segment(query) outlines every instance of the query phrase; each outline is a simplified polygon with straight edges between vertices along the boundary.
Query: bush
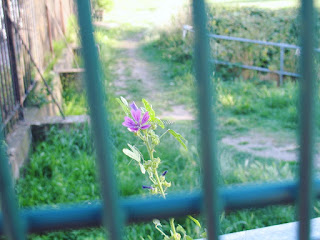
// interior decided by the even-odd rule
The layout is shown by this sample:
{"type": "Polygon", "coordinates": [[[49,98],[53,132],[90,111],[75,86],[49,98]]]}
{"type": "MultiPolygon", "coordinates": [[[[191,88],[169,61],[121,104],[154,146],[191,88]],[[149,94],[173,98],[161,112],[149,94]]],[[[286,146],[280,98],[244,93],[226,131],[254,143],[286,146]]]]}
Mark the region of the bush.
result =
{"type": "Polygon", "coordinates": [[[93,0],[92,3],[95,9],[97,8],[102,9],[106,11],[110,11],[112,9],[113,5],[113,1],[111,0],[93,0]]]}

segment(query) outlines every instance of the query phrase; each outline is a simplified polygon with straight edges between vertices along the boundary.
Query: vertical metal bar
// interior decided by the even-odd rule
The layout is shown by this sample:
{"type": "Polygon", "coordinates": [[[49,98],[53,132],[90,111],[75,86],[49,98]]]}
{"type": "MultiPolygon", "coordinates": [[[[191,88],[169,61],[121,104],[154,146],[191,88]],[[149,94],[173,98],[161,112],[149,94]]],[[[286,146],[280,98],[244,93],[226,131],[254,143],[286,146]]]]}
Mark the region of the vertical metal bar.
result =
{"type": "Polygon", "coordinates": [[[115,178],[113,171],[113,162],[110,144],[110,136],[108,127],[107,116],[105,105],[106,98],[101,76],[101,69],[99,63],[97,49],[94,40],[90,9],[90,0],[77,0],[78,14],[78,18],[80,29],[80,33],[82,45],[82,52],[84,57],[86,82],[86,86],[92,126],[93,130],[97,157],[97,164],[99,171],[99,175],[103,200],[104,202],[104,218],[106,227],[109,231],[110,235],[110,239],[116,240],[121,239],[123,222],[122,210],[120,210],[118,198],[118,192],[116,187],[115,178]]]}
{"type": "MultiPolygon", "coordinates": [[[[25,57],[26,57],[25,54],[25,49],[22,47],[21,51],[23,63],[23,71],[24,69],[22,76],[24,84],[24,92],[25,94],[28,88],[27,70],[26,60],[25,57]]],[[[22,65],[20,68],[22,69],[22,65]]]]}
{"type": "Polygon", "coordinates": [[[49,45],[51,53],[53,53],[53,49],[52,36],[51,23],[50,19],[49,12],[47,4],[45,5],[46,15],[47,21],[48,31],[49,45]]]}
{"type": "Polygon", "coordinates": [[[195,28],[195,63],[196,77],[198,85],[198,101],[200,126],[201,148],[202,157],[203,177],[204,201],[204,212],[206,212],[208,237],[209,240],[218,239],[219,225],[219,211],[220,213],[217,180],[218,169],[217,166],[217,159],[216,155],[217,151],[215,136],[216,135],[215,124],[215,118],[213,113],[214,103],[214,93],[212,83],[209,72],[209,43],[206,28],[206,19],[205,4],[203,0],[193,0],[193,16],[195,28]]]}
{"type": "Polygon", "coordinates": [[[280,67],[279,82],[280,87],[283,83],[283,79],[284,63],[284,48],[282,47],[280,47],[280,67]]]}
{"type": "MultiPolygon", "coordinates": [[[[1,50],[0,59],[1,63],[2,61],[1,67],[2,69],[0,70],[3,77],[1,82],[2,86],[3,101],[5,110],[5,115],[3,121],[5,121],[8,114],[10,110],[12,110],[14,103],[12,85],[8,86],[9,81],[7,80],[11,79],[10,73],[8,71],[10,65],[7,58],[8,56],[8,46],[7,37],[6,39],[3,35],[0,44],[0,52],[1,50]]],[[[4,12],[4,6],[2,0],[1,3],[1,13],[3,14],[3,18],[1,18],[1,27],[2,29],[6,29],[4,12]]]]}
{"type": "Polygon", "coordinates": [[[7,69],[5,69],[9,67],[3,55],[6,54],[4,53],[2,45],[6,44],[5,43],[5,41],[2,43],[0,43],[1,44],[0,49],[1,53],[0,54],[0,60],[2,63],[0,68],[2,79],[1,78],[2,92],[4,101],[3,101],[5,109],[6,114],[7,114],[11,105],[11,96],[8,96],[7,92],[6,94],[7,87],[6,85],[8,76],[7,69]]]}
{"type": "MultiPolygon", "coordinates": [[[[26,30],[25,33],[27,43],[31,53],[32,51],[32,46],[31,42],[32,40],[30,34],[31,31],[34,31],[34,27],[33,29],[30,25],[30,18],[32,18],[28,15],[31,14],[31,1],[29,1],[24,4],[24,25],[26,30]]],[[[31,73],[31,62],[30,57],[25,46],[23,46],[24,52],[26,55],[27,61],[26,59],[27,71],[27,76],[28,87],[32,84],[31,73]]]]}
{"type": "MultiPolygon", "coordinates": [[[[8,54],[8,47],[7,36],[6,38],[4,34],[0,41],[0,52],[1,50],[0,59],[1,63],[2,61],[1,67],[2,69],[0,70],[3,77],[2,81],[3,87],[2,89],[4,102],[5,112],[6,113],[3,119],[4,122],[8,113],[11,109],[11,108],[14,104],[12,85],[12,83],[9,87],[9,95],[7,94],[8,92],[8,79],[10,79],[10,73],[8,73],[8,69],[10,65],[7,60],[8,54]]],[[[2,29],[6,29],[5,23],[4,8],[3,1],[0,2],[1,6],[1,15],[3,16],[1,19],[1,27],[2,29]]]]}
{"type": "Polygon", "coordinates": [[[64,36],[66,33],[65,29],[64,16],[63,11],[62,0],[59,1],[60,13],[61,27],[63,34],[64,36]]]}
{"type": "MultiPolygon", "coordinates": [[[[0,100],[1,115],[1,119],[4,119],[5,117],[5,98],[3,90],[3,73],[0,68],[0,86],[2,94],[1,93],[0,100]]],[[[0,124],[2,123],[4,122],[0,122],[0,124]]],[[[0,54],[1,56],[1,51],[0,54]]]]}
{"type": "MultiPolygon", "coordinates": [[[[1,46],[0,47],[0,59],[1,63],[2,63],[0,67],[1,77],[1,91],[3,100],[3,104],[5,115],[3,116],[5,121],[5,119],[8,113],[8,109],[7,108],[9,104],[8,101],[9,100],[5,90],[6,90],[6,79],[7,75],[5,73],[5,65],[6,63],[3,58],[2,59],[4,53],[1,46]]],[[[0,42],[1,45],[4,43],[0,42]]]]}
{"type": "Polygon", "coordinates": [[[9,91],[9,96],[7,93],[6,98],[9,102],[8,106],[11,111],[15,103],[13,82],[11,78],[11,68],[8,53],[8,42],[7,38],[4,42],[3,46],[1,46],[1,50],[4,54],[3,53],[4,61],[4,68],[5,76],[4,81],[6,89],[7,88],[9,88],[9,90],[7,89],[8,93],[9,91]],[[10,85],[7,84],[10,83],[10,85]]]}
{"type": "Polygon", "coordinates": [[[314,38],[313,33],[314,29],[313,0],[301,0],[301,32],[302,56],[300,65],[302,77],[300,87],[300,114],[301,118],[300,127],[300,167],[299,190],[299,201],[298,214],[300,223],[299,226],[299,240],[305,240],[310,239],[310,219],[312,214],[313,204],[313,170],[312,172],[313,164],[314,132],[316,128],[314,123],[315,113],[314,115],[315,107],[315,92],[314,69],[313,53],[314,45],[314,38]]]}
{"type": "Polygon", "coordinates": [[[19,112],[19,116],[22,120],[23,118],[22,105],[22,101],[20,93],[20,89],[17,64],[16,55],[14,36],[14,30],[12,24],[13,24],[10,19],[10,16],[8,16],[10,13],[10,8],[9,4],[10,4],[9,0],[2,0],[2,5],[4,8],[4,14],[6,30],[7,35],[8,51],[9,59],[10,63],[11,75],[13,83],[14,88],[14,92],[15,102],[19,104],[20,106],[19,112]]]}
{"type": "Polygon", "coordinates": [[[0,202],[4,219],[4,225],[5,231],[9,239],[14,239],[16,240],[25,239],[25,228],[23,223],[19,216],[18,207],[14,194],[13,183],[11,176],[11,170],[8,163],[9,163],[4,142],[3,135],[4,134],[0,133],[0,202]]]}

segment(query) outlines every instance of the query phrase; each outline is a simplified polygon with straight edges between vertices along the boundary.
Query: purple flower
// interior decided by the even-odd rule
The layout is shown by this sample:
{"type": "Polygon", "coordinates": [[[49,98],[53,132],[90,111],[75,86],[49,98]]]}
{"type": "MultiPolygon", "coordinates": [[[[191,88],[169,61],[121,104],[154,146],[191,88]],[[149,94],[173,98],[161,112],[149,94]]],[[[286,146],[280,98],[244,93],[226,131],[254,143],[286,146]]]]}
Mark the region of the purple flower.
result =
{"type": "Polygon", "coordinates": [[[139,109],[138,108],[136,104],[134,103],[136,102],[132,102],[130,105],[131,109],[134,109],[135,111],[139,109]]]}
{"type": "Polygon", "coordinates": [[[163,172],[162,175],[163,176],[165,176],[166,175],[168,171],[167,170],[163,172]]]}
{"type": "Polygon", "coordinates": [[[146,111],[141,119],[141,110],[139,109],[138,108],[134,102],[130,104],[132,118],[125,116],[122,125],[128,128],[128,130],[132,132],[136,132],[141,129],[146,129],[150,127],[151,125],[149,124],[145,124],[148,122],[149,118],[149,113],[147,112],[146,111]]]}
{"type": "Polygon", "coordinates": [[[143,185],[142,188],[145,189],[149,189],[153,190],[154,188],[150,186],[147,186],[143,185]]]}

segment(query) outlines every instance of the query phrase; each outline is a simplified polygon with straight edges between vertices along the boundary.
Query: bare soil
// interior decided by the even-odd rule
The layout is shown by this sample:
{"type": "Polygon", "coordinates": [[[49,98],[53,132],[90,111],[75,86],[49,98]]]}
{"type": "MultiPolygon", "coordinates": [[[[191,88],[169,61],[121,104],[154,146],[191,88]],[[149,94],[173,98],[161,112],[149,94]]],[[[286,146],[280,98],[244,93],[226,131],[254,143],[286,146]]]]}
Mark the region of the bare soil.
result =
{"type": "Polygon", "coordinates": [[[121,54],[116,64],[115,70],[117,78],[114,82],[115,92],[117,96],[123,96],[129,100],[139,102],[143,98],[145,98],[152,103],[162,103],[156,105],[161,107],[156,109],[160,114],[161,118],[173,120],[193,120],[194,118],[193,114],[183,105],[174,103],[174,99],[169,101],[166,96],[169,90],[165,87],[161,78],[161,70],[160,66],[156,66],[142,58],[139,49],[143,41],[143,34],[137,34],[119,42],[118,46],[121,50],[121,54]],[[140,96],[137,96],[137,93],[144,93],[140,96]]]}
{"type": "MultiPolygon", "coordinates": [[[[256,132],[252,131],[243,136],[227,136],[222,139],[221,142],[226,145],[232,146],[239,151],[249,153],[259,157],[270,158],[276,159],[284,161],[297,161],[300,147],[297,143],[296,137],[288,135],[284,135],[281,133],[276,133],[256,132]]],[[[316,153],[315,160],[316,164],[319,168],[320,164],[320,155],[316,153]]]]}

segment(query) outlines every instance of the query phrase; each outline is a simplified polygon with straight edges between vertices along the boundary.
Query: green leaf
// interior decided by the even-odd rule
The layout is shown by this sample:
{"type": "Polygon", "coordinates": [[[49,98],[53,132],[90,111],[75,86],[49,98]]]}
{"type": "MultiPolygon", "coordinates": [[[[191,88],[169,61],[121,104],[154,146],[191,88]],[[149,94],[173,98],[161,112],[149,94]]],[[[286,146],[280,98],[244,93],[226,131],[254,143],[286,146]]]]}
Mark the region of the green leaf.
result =
{"type": "Polygon", "coordinates": [[[200,229],[201,227],[201,225],[199,221],[191,216],[192,215],[188,215],[188,218],[192,220],[200,229]]]}
{"type": "Polygon", "coordinates": [[[127,106],[118,98],[116,98],[116,100],[120,105],[127,116],[130,115],[130,110],[129,110],[128,106],[127,106]]]}
{"type": "Polygon", "coordinates": [[[185,143],[186,142],[188,141],[178,133],[171,129],[169,129],[168,132],[175,137],[178,142],[187,150],[187,147],[185,143]]]}
{"type": "Polygon", "coordinates": [[[162,226],[160,222],[161,221],[157,219],[153,219],[153,224],[154,222],[155,226],[162,226]]]}
{"type": "Polygon", "coordinates": [[[152,106],[147,100],[143,99],[142,99],[142,101],[146,110],[148,111],[150,117],[150,121],[155,121],[155,112],[152,107],[152,106]]]}
{"type": "Polygon", "coordinates": [[[193,240],[193,238],[187,235],[185,237],[186,240],[193,240]]]}
{"type": "Polygon", "coordinates": [[[140,156],[140,153],[136,147],[132,145],[128,144],[127,144],[130,148],[135,154],[139,154],[140,156]]]}
{"type": "Polygon", "coordinates": [[[141,172],[142,172],[144,175],[146,171],[143,165],[141,164],[139,164],[141,172]]]}
{"type": "Polygon", "coordinates": [[[178,225],[176,229],[177,231],[185,235],[186,234],[186,230],[180,225],[178,225]]]}
{"type": "Polygon", "coordinates": [[[120,97],[120,98],[123,104],[125,104],[128,108],[129,106],[129,105],[126,99],[121,96],[120,97]]]}
{"type": "Polygon", "coordinates": [[[135,151],[131,151],[128,149],[124,148],[123,151],[123,153],[127,155],[129,157],[135,160],[139,163],[140,163],[140,153],[135,151]]]}
{"type": "Polygon", "coordinates": [[[165,128],[165,126],[163,122],[162,122],[160,118],[156,117],[155,118],[155,123],[158,125],[163,129],[165,128]]]}

